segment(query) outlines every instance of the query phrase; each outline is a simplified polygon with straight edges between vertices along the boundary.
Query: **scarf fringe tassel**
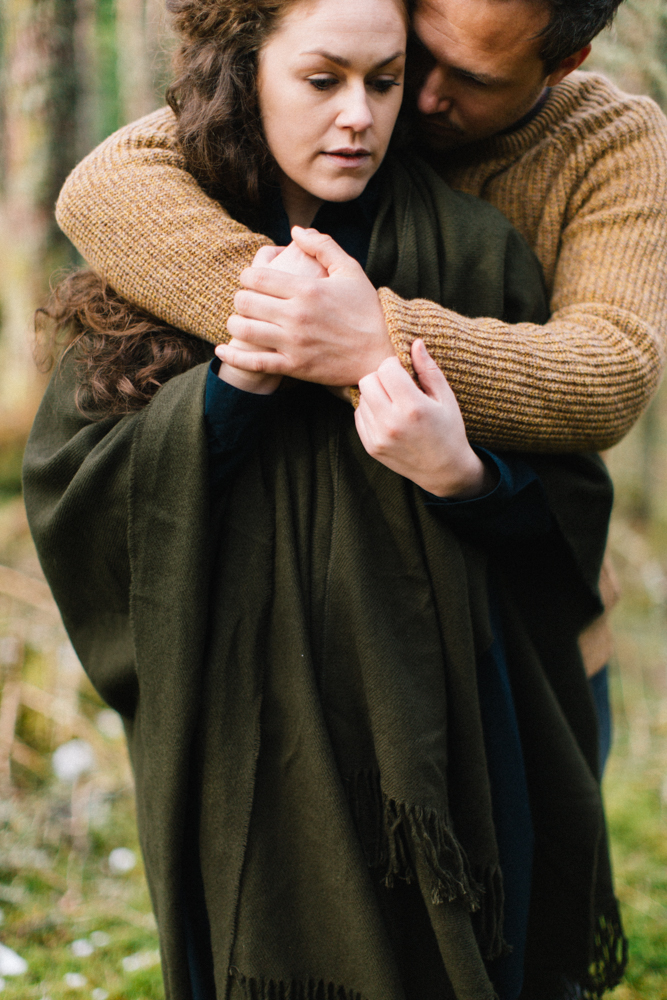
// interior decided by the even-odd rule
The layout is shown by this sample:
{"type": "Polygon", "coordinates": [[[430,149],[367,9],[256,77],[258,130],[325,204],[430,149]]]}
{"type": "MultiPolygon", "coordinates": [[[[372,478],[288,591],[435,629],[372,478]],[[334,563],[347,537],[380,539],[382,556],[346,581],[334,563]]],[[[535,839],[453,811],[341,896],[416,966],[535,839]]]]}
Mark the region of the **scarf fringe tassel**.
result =
{"type": "Polygon", "coordinates": [[[235,968],[230,968],[230,974],[241,987],[247,1000],[364,1000],[361,994],[355,991],[320,980],[296,981],[287,982],[261,978],[248,978],[244,976],[235,968]]]}
{"type": "Polygon", "coordinates": [[[435,811],[419,806],[409,806],[389,798],[382,792],[378,773],[371,771],[361,771],[347,781],[348,799],[369,868],[384,869],[385,886],[392,888],[396,877],[410,883],[414,880],[412,850],[419,851],[429,871],[431,900],[434,905],[460,900],[475,917],[475,929],[485,958],[491,960],[507,951],[502,938],[503,916],[503,898],[502,875],[498,865],[473,873],[465,851],[455,837],[444,818],[435,811]]]}
{"type": "Polygon", "coordinates": [[[594,937],[593,958],[582,994],[584,1000],[599,1000],[605,992],[612,989],[621,982],[628,962],[628,943],[623,931],[617,905],[615,901],[608,911],[598,915],[594,937]]]}

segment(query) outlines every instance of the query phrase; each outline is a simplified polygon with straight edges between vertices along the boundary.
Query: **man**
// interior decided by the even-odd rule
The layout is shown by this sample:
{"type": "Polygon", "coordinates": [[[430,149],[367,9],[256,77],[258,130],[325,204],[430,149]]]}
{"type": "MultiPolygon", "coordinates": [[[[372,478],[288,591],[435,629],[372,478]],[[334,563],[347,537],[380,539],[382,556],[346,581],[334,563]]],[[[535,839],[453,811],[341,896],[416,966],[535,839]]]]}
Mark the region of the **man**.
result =
{"type": "MultiPolygon", "coordinates": [[[[591,39],[610,22],[621,0],[419,0],[414,17],[419,78],[416,97],[428,159],[455,187],[490,201],[515,224],[542,262],[553,314],[546,326],[471,319],[424,301],[407,302],[387,289],[373,290],[355,263],[341,257],[327,238],[312,232],[296,233],[298,243],[327,267],[330,278],[315,281],[261,268],[243,271],[239,293],[237,275],[267,240],[234,222],[188,175],[176,143],[175,118],[161,110],[111,137],[73,172],[58,201],[58,221],[86,259],[129,299],[176,326],[216,343],[226,340],[228,331],[257,348],[244,356],[228,347],[226,358],[231,363],[337,385],[355,384],[394,351],[409,369],[410,344],[419,335],[448,378],[460,404],[471,440],[502,448],[550,451],[600,450],[618,441],[633,424],[656,388],[663,365],[663,336],[667,307],[667,122],[650,99],[625,96],[601,77],[575,72],[589,53],[591,39]]],[[[588,669],[602,665],[604,650],[597,645],[588,669]]]]}

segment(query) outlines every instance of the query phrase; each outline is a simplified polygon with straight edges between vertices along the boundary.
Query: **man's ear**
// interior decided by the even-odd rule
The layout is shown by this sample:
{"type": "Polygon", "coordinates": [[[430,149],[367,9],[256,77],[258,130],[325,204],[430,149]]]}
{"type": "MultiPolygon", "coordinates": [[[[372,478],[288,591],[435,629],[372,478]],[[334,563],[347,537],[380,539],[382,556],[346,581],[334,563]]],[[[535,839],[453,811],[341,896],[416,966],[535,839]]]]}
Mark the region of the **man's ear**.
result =
{"type": "Polygon", "coordinates": [[[591,44],[588,44],[577,52],[562,60],[558,67],[548,76],[545,82],[545,86],[552,87],[560,82],[573,71],[579,68],[591,52],[591,44]]]}

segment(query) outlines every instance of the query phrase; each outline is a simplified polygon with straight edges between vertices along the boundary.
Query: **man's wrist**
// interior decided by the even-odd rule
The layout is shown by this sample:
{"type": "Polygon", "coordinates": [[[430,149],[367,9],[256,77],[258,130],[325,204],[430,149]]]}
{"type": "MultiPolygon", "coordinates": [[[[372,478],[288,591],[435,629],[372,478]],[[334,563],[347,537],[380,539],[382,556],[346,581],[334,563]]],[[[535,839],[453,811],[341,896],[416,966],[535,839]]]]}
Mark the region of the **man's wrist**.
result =
{"type": "Polygon", "coordinates": [[[369,352],[363,359],[362,366],[359,370],[357,376],[356,385],[364,377],[377,371],[383,361],[396,356],[396,351],[387,333],[386,339],[383,343],[378,335],[378,344],[375,350],[371,353],[369,352]]]}

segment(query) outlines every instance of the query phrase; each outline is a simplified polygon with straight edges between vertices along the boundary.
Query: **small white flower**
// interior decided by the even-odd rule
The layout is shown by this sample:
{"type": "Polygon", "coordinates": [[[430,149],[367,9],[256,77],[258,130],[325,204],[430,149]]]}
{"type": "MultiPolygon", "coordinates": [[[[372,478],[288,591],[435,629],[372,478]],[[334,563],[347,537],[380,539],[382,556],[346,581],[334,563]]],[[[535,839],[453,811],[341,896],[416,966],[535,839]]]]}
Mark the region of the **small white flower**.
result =
{"type": "Polygon", "coordinates": [[[121,874],[129,872],[135,867],[137,860],[135,852],[128,848],[121,847],[113,850],[110,854],[108,860],[109,867],[111,871],[117,874],[121,874]]]}
{"type": "Polygon", "coordinates": [[[67,986],[71,988],[84,988],[87,984],[87,978],[83,975],[79,973],[66,973],[64,976],[64,980],[67,986]]]}
{"type": "Polygon", "coordinates": [[[0,944],[0,977],[21,975],[28,971],[28,963],[13,950],[4,945],[0,944]]]}
{"type": "Polygon", "coordinates": [[[6,983],[4,979],[0,977],[0,991],[4,990],[6,986],[6,983]]]}
{"type": "Polygon", "coordinates": [[[52,755],[52,767],[58,779],[69,784],[74,784],[81,775],[94,769],[96,764],[94,752],[89,743],[80,739],[73,739],[61,745],[52,755]]]}
{"type": "Polygon", "coordinates": [[[109,934],[103,931],[96,930],[90,934],[90,940],[96,948],[103,948],[108,946],[111,942],[111,938],[109,934]]]}
{"type": "Polygon", "coordinates": [[[80,661],[73,647],[69,642],[65,642],[58,647],[57,653],[58,667],[60,673],[71,677],[83,671],[80,661]]]}
{"type": "Polygon", "coordinates": [[[85,958],[93,954],[95,947],[89,940],[83,939],[77,939],[71,943],[71,950],[74,956],[78,958],[85,958]]]}
{"type": "Polygon", "coordinates": [[[160,962],[159,951],[141,951],[133,954],[122,959],[122,967],[125,972],[130,973],[157,965],[160,962]]]}
{"type": "Polygon", "coordinates": [[[112,740],[118,739],[123,736],[123,725],[120,715],[112,709],[103,709],[96,715],[96,725],[101,734],[112,740]]]}
{"type": "Polygon", "coordinates": [[[92,991],[91,996],[92,1000],[107,1000],[109,995],[108,991],[102,988],[96,988],[92,991]]]}

